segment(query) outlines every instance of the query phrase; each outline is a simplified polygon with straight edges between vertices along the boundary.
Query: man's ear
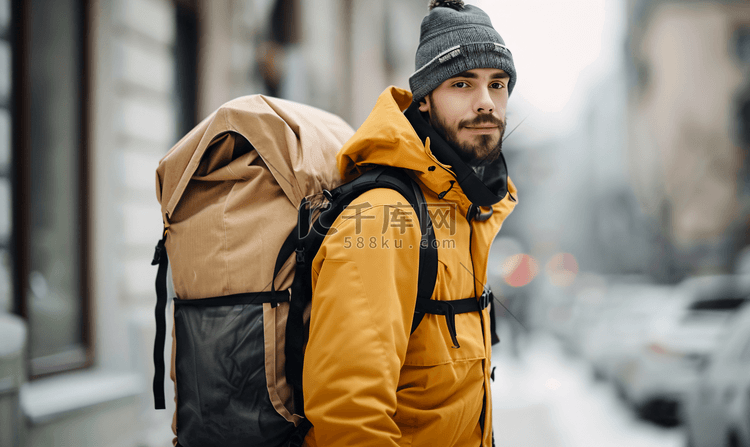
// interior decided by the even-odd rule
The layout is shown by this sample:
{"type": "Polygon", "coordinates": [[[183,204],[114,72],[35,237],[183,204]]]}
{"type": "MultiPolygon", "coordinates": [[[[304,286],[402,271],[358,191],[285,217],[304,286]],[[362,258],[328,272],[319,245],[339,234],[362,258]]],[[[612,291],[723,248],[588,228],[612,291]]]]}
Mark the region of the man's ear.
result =
{"type": "Polygon", "coordinates": [[[426,96],[420,100],[419,103],[419,110],[422,112],[429,112],[430,110],[429,96],[426,96]]]}

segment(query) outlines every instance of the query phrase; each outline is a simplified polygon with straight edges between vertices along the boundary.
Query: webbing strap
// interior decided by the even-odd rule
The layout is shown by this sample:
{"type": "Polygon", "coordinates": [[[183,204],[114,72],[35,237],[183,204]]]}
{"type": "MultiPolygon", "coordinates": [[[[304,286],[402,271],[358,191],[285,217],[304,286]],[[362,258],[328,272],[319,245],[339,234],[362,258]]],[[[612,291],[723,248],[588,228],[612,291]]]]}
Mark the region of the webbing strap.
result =
{"type": "Polygon", "coordinates": [[[275,291],[275,280],[288,258],[294,253],[297,246],[298,239],[297,234],[297,229],[294,227],[283,243],[278,253],[274,268],[272,283],[272,292],[275,291]]]}
{"type": "MultiPolygon", "coordinates": [[[[497,326],[495,312],[494,313],[494,306],[492,310],[489,314],[490,318],[490,324],[491,344],[493,346],[499,343],[500,341],[499,335],[497,333],[497,326]]],[[[489,302],[492,303],[495,299],[494,295],[490,289],[489,294],[489,302]]],[[[494,381],[494,376],[493,379],[494,381]]]]}
{"type": "Polygon", "coordinates": [[[293,387],[293,398],[295,409],[295,413],[304,416],[304,405],[302,391],[302,371],[305,340],[307,335],[304,331],[304,312],[307,305],[310,301],[310,276],[303,273],[308,268],[303,256],[298,256],[296,260],[296,267],[295,276],[292,283],[291,292],[292,299],[289,306],[287,321],[285,344],[285,352],[286,360],[285,369],[287,382],[293,387]]]}
{"type": "Polygon", "coordinates": [[[276,305],[282,302],[288,302],[290,294],[288,290],[282,291],[245,293],[218,297],[195,299],[174,299],[175,305],[180,306],[211,307],[269,303],[276,305]]]}
{"type": "MultiPolygon", "coordinates": [[[[418,272],[418,287],[416,301],[417,303],[430,301],[436,283],[438,264],[438,258],[435,235],[427,204],[420,188],[415,181],[411,181],[412,190],[416,201],[413,205],[418,215],[422,236],[420,242],[420,252],[418,272]]],[[[417,304],[414,312],[411,329],[411,333],[415,332],[425,315],[424,308],[417,304]]]]}
{"type": "Polygon", "coordinates": [[[156,328],[156,332],[153,355],[154,365],[154,370],[153,389],[155,409],[165,409],[165,402],[164,381],[165,375],[164,352],[164,348],[166,337],[166,324],[165,313],[167,301],[167,281],[168,259],[165,247],[165,242],[167,234],[166,230],[163,237],[156,246],[152,265],[159,265],[155,283],[157,299],[155,310],[156,328]]]}
{"type": "Polygon", "coordinates": [[[428,300],[417,300],[417,309],[425,314],[445,315],[446,321],[453,344],[453,348],[460,348],[457,338],[457,333],[455,323],[455,315],[460,314],[481,311],[489,305],[488,294],[483,293],[479,300],[473,297],[457,300],[448,301],[428,300]]]}

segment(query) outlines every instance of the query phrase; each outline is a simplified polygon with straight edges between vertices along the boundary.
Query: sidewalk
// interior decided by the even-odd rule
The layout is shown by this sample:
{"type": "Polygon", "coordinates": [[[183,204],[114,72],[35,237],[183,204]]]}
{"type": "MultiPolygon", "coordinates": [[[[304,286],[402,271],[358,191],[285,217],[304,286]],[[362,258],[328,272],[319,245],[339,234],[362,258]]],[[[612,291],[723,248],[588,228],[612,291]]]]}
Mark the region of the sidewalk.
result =
{"type": "Polygon", "coordinates": [[[563,354],[555,339],[542,335],[532,335],[520,349],[520,359],[513,357],[503,342],[495,346],[492,365],[496,368],[493,386],[493,420],[497,447],[682,447],[686,444],[681,428],[665,429],[637,419],[617,398],[610,384],[594,381],[586,364],[579,360],[573,360],[563,354]]]}

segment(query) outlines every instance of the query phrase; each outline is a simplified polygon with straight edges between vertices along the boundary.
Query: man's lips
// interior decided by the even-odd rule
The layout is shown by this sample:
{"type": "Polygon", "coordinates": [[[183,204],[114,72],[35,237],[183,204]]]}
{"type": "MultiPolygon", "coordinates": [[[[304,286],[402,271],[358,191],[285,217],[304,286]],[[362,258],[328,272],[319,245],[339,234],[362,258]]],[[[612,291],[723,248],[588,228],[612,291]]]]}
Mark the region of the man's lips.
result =
{"type": "Polygon", "coordinates": [[[492,133],[498,130],[498,126],[466,126],[463,128],[470,132],[477,133],[492,133]]]}

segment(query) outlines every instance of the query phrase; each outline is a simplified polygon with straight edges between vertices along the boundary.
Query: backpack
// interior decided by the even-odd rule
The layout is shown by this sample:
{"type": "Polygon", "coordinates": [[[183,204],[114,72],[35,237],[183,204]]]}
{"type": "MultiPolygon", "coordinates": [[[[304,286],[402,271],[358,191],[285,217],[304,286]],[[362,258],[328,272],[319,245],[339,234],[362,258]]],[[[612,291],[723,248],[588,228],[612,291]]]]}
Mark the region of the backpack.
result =
{"type": "Polygon", "coordinates": [[[167,273],[170,258],[175,292],[171,377],[175,384],[176,404],[173,426],[179,447],[252,446],[269,447],[301,445],[310,425],[304,417],[302,393],[302,367],[312,293],[310,265],[333,222],[351,201],[369,189],[386,187],[399,191],[418,213],[421,235],[417,302],[412,327],[413,333],[426,313],[444,315],[456,347],[454,314],[481,310],[489,304],[489,296],[446,302],[431,300],[437,273],[437,247],[429,213],[420,188],[404,170],[377,166],[342,186],[335,163],[335,153],[354,132],[337,116],[286,100],[253,95],[228,102],[197,126],[167,153],[157,171],[157,197],[161,204],[166,231],[156,247],[152,265],[158,265],[153,389],[156,409],[164,409],[164,347],[166,335],[167,273]]]}

